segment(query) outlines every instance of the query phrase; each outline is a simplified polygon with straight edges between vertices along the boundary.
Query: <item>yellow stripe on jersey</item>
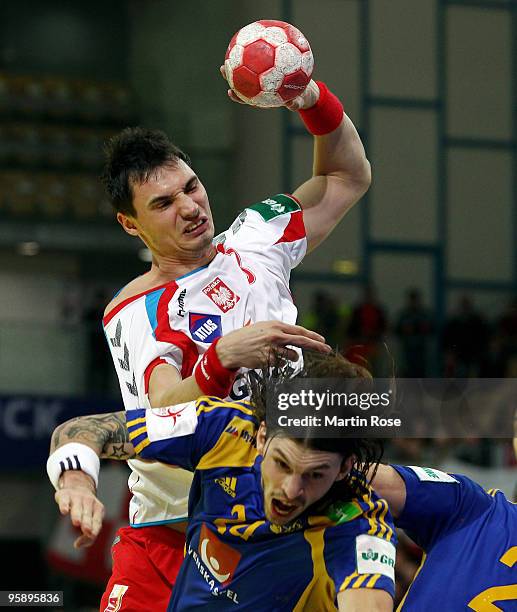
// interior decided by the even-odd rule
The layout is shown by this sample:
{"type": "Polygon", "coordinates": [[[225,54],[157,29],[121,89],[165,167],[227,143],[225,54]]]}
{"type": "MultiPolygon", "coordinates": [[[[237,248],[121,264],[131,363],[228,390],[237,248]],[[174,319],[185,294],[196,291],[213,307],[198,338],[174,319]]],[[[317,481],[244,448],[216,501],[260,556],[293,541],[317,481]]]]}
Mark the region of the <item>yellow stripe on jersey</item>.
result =
{"type": "Polygon", "coordinates": [[[311,546],[311,556],[313,564],[313,576],[310,582],[305,589],[292,612],[302,612],[308,610],[336,610],[334,602],[336,594],[334,582],[328,574],[324,558],[324,539],[325,529],[318,528],[316,529],[309,529],[304,532],[304,537],[311,546]]]}
{"type": "Polygon", "coordinates": [[[198,417],[202,413],[208,413],[215,409],[230,409],[237,410],[251,417],[254,413],[251,408],[247,408],[241,404],[218,399],[213,399],[207,396],[198,401],[196,413],[198,417]]]}
{"type": "Polygon", "coordinates": [[[348,588],[356,589],[359,588],[373,588],[378,580],[382,574],[358,574],[356,571],[344,580],[340,588],[339,587],[339,592],[342,592],[348,588]]]}
{"type": "Polygon", "coordinates": [[[498,494],[496,493],[502,492],[498,489],[492,488],[487,491],[486,491],[488,495],[494,497],[498,494]]]}
{"type": "Polygon", "coordinates": [[[364,574],[357,578],[356,580],[352,586],[351,588],[354,589],[361,588],[363,584],[363,583],[366,579],[366,578],[370,576],[370,574],[364,574]]]}
{"type": "Polygon", "coordinates": [[[346,590],[346,589],[352,581],[353,580],[360,576],[359,575],[356,571],[354,573],[350,575],[344,580],[339,589],[339,592],[346,590]]]}
{"type": "Polygon", "coordinates": [[[135,445],[134,449],[137,454],[140,454],[144,448],[148,446],[150,444],[150,440],[147,438],[146,438],[136,446],[135,445]]]}
{"type": "Polygon", "coordinates": [[[130,427],[132,427],[141,423],[145,423],[146,422],[146,418],[144,417],[140,417],[126,422],[126,426],[129,428],[130,427]]]}
{"type": "Polygon", "coordinates": [[[144,426],[138,429],[130,431],[129,434],[129,438],[131,441],[142,434],[147,432],[147,430],[146,426],[144,426]]]}
{"type": "Polygon", "coordinates": [[[366,585],[366,588],[373,588],[378,580],[380,578],[381,574],[373,574],[369,580],[366,585]]]}
{"type": "Polygon", "coordinates": [[[367,535],[373,535],[390,542],[393,536],[393,529],[388,524],[385,519],[388,509],[387,503],[384,499],[380,499],[373,503],[369,498],[364,500],[368,504],[369,508],[365,513],[365,517],[371,525],[367,535]]]}
{"type": "Polygon", "coordinates": [[[254,463],[257,456],[257,452],[254,443],[256,436],[256,425],[251,421],[235,416],[226,426],[214,446],[207,452],[203,456],[197,466],[199,470],[216,468],[221,467],[251,467],[254,463]]]}
{"type": "Polygon", "coordinates": [[[397,606],[396,612],[401,612],[406,599],[411,588],[411,587],[415,581],[421,570],[425,562],[427,557],[426,553],[423,553],[422,559],[420,564],[405,594],[398,607],[397,606]]]}

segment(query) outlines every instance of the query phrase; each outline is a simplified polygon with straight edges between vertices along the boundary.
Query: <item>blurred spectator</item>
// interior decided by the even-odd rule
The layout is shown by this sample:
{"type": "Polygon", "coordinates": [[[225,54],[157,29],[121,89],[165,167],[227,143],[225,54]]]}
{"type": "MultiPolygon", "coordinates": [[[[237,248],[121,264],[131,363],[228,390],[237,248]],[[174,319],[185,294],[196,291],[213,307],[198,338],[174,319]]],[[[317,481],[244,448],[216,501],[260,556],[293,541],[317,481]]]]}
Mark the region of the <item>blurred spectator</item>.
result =
{"type": "Polygon", "coordinates": [[[348,310],[346,306],[341,306],[332,295],[324,291],[317,291],[313,295],[311,310],[303,316],[300,324],[323,335],[330,346],[339,348],[343,343],[344,334],[349,316],[348,310]]]}
{"type": "Polygon", "coordinates": [[[475,310],[469,296],[463,295],[460,299],[456,313],[446,321],[442,337],[442,344],[444,352],[445,368],[445,375],[449,377],[474,377],[481,376],[486,369],[489,360],[490,334],[490,328],[485,318],[475,310]]]}
{"type": "Polygon", "coordinates": [[[387,320],[384,308],[378,302],[374,290],[371,286],[366,286],[363,291],[362,299],[353,309],[348,330],[348,340],[351,345],[347,353],[347,357],[354,361],[365,362],[374,375],[379,375],[380,366],[379,362],[380,350],[387,328],[387,320]]]}
{"type": "Polygon", "coordinates": [[[395,330],[400,340],[403,362],[401,370],[402,377],[415,378],[424,378],[428,372],[428,360],[431,340],[434,329],[432,317],[429,311],[423,306],[420,291],[414,288],[407,291],[407,301],[405,307],[400,311],[395,330]]]}

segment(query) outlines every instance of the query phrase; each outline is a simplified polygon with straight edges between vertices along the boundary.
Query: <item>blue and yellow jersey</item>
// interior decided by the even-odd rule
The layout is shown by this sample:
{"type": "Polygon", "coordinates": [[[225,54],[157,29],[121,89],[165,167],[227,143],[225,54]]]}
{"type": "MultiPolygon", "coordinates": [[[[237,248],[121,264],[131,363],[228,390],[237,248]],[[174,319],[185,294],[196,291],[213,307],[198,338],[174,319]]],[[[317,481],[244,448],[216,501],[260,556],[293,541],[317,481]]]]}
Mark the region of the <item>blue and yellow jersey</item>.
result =
{"type": "Polygon", "coordinates": [[[348,502],[328,504],[316,513],[305,513],[281,527],[271,523],[265,518],[261,480],[261,458],[256,449],[257,423],[247,402],[232,403],[206,397],[171,408],[127,411],[127,425],[132,443],[141,458],[157,460],[195,471],[189,502],[189,525],[187,534],[186,555],[175,586],[169,608],[175,612],[204,606],[206,610],[326,611],[335,609],[337,593],[346,589],[368,588],[385,590],[394,596],[395,533],[387,504],[366,487],[361,497],[348,502]]]}
{"type": "Polygon", "coordinates": [[[493,490],[486,492],[477,484],[465,476],[448,474],[429,468],[393,466],[404,479],[407,493],[405,507],[395,524],[405,530],[424,551],[422,563],[399,609],[405,612],[421,612],[431,610],[450,612],[469,610],[484,612],[503,610],[517,612],[517,505],[509,502],[501,491],[493,490]]]}

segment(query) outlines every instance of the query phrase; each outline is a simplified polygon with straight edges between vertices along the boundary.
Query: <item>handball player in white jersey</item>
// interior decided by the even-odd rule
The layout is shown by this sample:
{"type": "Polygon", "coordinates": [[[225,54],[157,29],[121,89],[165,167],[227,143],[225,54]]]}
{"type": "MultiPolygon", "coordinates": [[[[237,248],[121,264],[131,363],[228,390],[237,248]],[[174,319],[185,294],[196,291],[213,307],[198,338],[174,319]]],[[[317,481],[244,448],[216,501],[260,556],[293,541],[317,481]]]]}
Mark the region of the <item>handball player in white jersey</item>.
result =
{"type": "MultiPolygon", "coordinates": [[[[141,239],[153,255],[150,271],[128,283],[106,308],[103,324],[117,373],[126,409],[176,406],[166,418],[182,419],[178,405],[203,395],[242,400],[247,393],[239,371],[265,366],[273,351],[283,350],[286,358],[296,360],[295,347],[324,352],[330,350],[322,337],[295,324],[297,312],[289,290],[290,272],[308,252],[318,246],[370,186],[370,168],[360,138],[338,99],[321,83],[311,82],[303,94],[285,105],[298,114],[314,138],[313,176],[290,194],[271,195],[243,210],[228,230],[214,239],[214,225],[207,192],[185,154],[158,131],[135,128],[125,130],[109,142],[104,180],[119,222],[127,233],[141,239]]],[[[175,578],[183,557],[184,531],[191,474],[156,462],[130,460],[130,526],[120,530],[113,547],[113,572],[101,603],[101,610],[165,611],[175,578]]],[[[98,465],[86,445],[68,444],[60,447],[57,435],[57,449],[49,459],[49,476],[59,491],[59,508],[77,524],[83,508],[95,502],[98,465]]],[[[75,544],[86,545],[95,539],[102,525],[83,525],[83,534],[75,544]]]]}

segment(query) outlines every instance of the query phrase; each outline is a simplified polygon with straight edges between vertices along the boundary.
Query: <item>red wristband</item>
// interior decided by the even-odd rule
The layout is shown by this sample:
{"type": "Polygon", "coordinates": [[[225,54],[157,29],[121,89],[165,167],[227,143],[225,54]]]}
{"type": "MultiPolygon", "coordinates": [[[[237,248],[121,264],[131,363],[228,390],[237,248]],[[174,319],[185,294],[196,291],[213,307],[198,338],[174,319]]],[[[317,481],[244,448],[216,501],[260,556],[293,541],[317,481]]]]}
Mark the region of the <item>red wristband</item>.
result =
{"type": "Polygon", "coordinates": [[[204,394],[225,399],[229,394],[234,381],[237,369],[230,369],[223,366],[220,361],[216,351],[216,346],[220,338],[217,338],[210,346],[194,369],[194,375],[197,383],[204,394]]]}
{"type": "Polygon", "coordinates": [[[323,82],[317,81],[320,92],[320,96],[317,103],[311,108],[299,111],[300,116],[305,125],[310,133],[317,136],[327,134],[333,131],[338,127],[342,120],[344,111],[343,106],[339,99],[333,94],[323,82]]]}

